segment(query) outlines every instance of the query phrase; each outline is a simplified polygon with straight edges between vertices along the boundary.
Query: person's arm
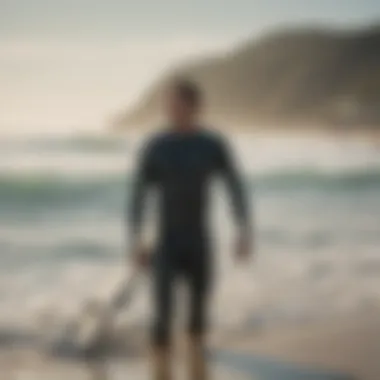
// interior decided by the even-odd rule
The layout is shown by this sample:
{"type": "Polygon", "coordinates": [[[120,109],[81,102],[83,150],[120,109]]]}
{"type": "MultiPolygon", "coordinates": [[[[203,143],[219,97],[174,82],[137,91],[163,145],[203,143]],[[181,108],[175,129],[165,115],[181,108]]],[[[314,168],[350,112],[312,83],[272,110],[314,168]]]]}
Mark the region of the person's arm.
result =
{"type": "Polygon", "coordinates": [[[243,185],[242,176],[232,156],[231,150],[225,141],[221,141],[219,145],[219,165],[220,173],[225,182],[231,201],[239,236],[238,239],[237,254],[241,256],[245,256],[249,254],[253,233],[250,215],[250,207],[247,195],[243,185]]]}
{"type": "Polygon", "coordinates": [[[135,172],[130,198],[128,204],[127,217],[128,238],[128,247],[134,259],[140,260],[143,258],[135,256],[140,256],[142,248],[142,230],[147,199],[149,191],[154,181],[153,143],[149,142],[140,150],[135,172]]]}

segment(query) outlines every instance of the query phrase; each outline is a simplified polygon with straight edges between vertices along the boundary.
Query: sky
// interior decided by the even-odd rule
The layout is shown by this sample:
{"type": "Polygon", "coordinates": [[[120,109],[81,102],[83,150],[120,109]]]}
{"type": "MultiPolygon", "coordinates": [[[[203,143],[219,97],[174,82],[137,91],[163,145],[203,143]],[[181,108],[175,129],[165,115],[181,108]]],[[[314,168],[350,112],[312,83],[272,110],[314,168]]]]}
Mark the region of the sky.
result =
{"type": "Polygon", "coordinates": [[[62,130],[93,129],[104,127],[120,111],[131,105],[158,75],[180,62],[225,50],[242,40],[256,37],[272,29],[290,25],[323,25],[335,27],[355,27],[380,21],[380,0],[107,0],[0,0],[0,131],[23,130],[62,130]]]}

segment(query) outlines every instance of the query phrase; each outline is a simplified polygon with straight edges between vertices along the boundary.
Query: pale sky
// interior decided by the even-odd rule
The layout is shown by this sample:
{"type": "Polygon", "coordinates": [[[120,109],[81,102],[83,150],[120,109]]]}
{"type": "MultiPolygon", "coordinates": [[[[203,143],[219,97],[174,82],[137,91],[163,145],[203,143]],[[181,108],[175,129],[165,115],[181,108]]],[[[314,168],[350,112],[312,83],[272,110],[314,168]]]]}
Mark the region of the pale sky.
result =
{"type": "Polygon", "coordinates": [[[0,132],[17,128],[34,129],[91,129],[104,125],[113,114],[131,104],[146,86],[164,70],[172,65],[188,58],[206,55],[229,47],[239,41],[279,26],[298,24],[304,25],[319,24],[338,27],[364,25],[380,20],[380,0],[133,0],[0,0],[0,132]]]}

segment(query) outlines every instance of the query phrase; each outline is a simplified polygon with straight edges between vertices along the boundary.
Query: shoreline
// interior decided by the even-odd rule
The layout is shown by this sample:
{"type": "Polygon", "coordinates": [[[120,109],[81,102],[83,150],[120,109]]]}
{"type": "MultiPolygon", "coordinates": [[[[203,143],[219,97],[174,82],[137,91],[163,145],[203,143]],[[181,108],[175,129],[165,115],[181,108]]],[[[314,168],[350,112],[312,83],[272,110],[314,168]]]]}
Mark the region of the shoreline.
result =
{"type": "MultiPolygon", "coordinates": [[[[263,375],[264,379],[282,380],[280,376],[284,367],[284,379],[290,379],[288,371],[303,371],[312,374],[325,373],[326,377],[321,376],[320,378],[332,379],[336,378],[362,380],[378,380],[380,376],[380,320],[377,315],[337,318],[305,323],[300,325],[274,327],[263,331],[248,332],[211,346],[211,351],[216,353],[214,369],[222,374],[232,372],[236,373],[235,378],[245,374],[231,364],[237,359],[244,358],[252,368],[253,375],[264,367],[266,371],[271,371],[280,374],[275,376],[263,375]],[[342,374],[340,378],[329,374],[342,374]]],[[[98,370],[104,362],[89,362],[74,360],[67,360],[63,358],[46,355],[36,349],[17,347],[0,350],[0,368],[2,373],[17,374],[22,372],[29,373],[42,379],[46,378],[55,379],[54,375],[63,376],[70,376],[76,379],[86,379],[86,373],[98,370]]],[[[119,367],[118,372],[128,376],[131,370],[142,374],[147,370],[148,364],[144,350],[137,357],[119,356],[111,359],[111,366],[119,367]]]]}

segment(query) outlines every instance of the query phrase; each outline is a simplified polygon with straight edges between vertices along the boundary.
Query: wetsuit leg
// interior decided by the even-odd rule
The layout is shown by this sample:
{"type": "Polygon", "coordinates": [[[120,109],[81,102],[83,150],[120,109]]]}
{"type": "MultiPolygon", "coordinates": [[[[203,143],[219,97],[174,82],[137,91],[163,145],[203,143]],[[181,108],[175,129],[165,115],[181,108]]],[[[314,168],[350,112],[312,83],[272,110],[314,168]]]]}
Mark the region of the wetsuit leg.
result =
{"type": "Polygon", "coordinates": [[[186,275],[187,284],[189,288],[190,294],[188,337],[188,370],[190,379],[204,380],[208,379],[208,370],[204,347],[204,337],[207,326],[207,314],[208,298],[211,279],[210,278],[210,267],[209,262],[210,258],[209,253],[203,251],[201,255],[194,254],[187,256],[191,258],[190,262],[187,266],[186,275]]]}
{"type": "Polygon", "coordinates": [[[152,338],[154,346],[166,347],[170,344],[171,332],[173,301],[173,289],[175,277],[175,270],[174,266],[170,264],[170,262],[161,259],[154,265],[153,274],[154,277],[153,282],[153,287],[154,309],[152,338]]]}
{"type": "Polygon", "coordinates": [[[186,274],[186,278],[189,290],[190,296],[188,331],[191,336],[202,337],[207,327],[207,308],[211,282],[210,259],[210,253],[203,250],[202,255],[195,254],[187,267],[186,274]]]}

